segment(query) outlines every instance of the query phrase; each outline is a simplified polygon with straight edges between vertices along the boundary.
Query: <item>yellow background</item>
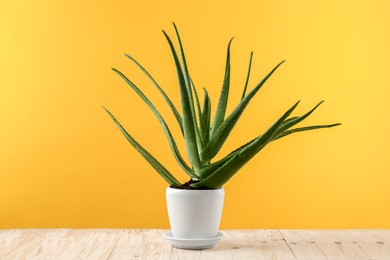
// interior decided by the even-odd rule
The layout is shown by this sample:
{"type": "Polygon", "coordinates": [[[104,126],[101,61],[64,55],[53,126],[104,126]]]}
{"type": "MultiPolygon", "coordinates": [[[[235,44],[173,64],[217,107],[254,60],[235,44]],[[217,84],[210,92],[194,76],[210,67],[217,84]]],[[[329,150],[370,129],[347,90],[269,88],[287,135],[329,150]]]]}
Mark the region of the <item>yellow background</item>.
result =
{"type": "Polygon", "coordinates": [[[255,51],[250,88],[283,58],[287,60],[250,104],[225,147],[225,152],[256,136],[297,100],[302,100],[297,113],[302,114],[323,99],[327,100],[304,124],[344,123],[341,127],[298,134],[271,144],[238,173],[226,186],[226,198],[221,228],[390,228],[390,168],[389,164],[390,140],[389,106],[390,88],[390,5],[387,0],[275,1],[50,1],[0,1],[0,228],[49,227],[65,227],[168,228],[165,204],[165,189],[167,185],[126,141],[100,106],[106,105],[136,138],[184,182],[185,176],[176,164],[159,124],[150,111],[110,68],[118,68],[133,79],[155,103],[170,124],[175,135],[179,137],[176,123],[164,101],[142,73],[121,54],[129,53],[141,62],[156,78],[177,104],[179,98],[173,63],[161,29],[173,35],[172,21],[176,22],[181,32],[191,73],[198,88],[207,86],[215,106],[223,77],[227,42],[233,34],[235,38],[232,47],[232,85],[229,109],[238,102],[243,87],[250,50],[255,51]]]}

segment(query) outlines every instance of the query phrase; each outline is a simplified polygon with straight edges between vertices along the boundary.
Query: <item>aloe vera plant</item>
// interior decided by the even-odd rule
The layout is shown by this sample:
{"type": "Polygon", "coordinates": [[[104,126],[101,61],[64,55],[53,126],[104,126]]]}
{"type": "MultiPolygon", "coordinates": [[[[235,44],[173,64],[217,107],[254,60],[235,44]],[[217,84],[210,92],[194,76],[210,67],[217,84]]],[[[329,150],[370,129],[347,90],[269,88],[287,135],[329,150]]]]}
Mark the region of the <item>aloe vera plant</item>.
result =
{"type": "MultiPolygon", "coordinates": [[[[124,54],[129,59],[142,70],[151,81],[170,107],[181,131],[190,165],[184,159],[166,122],[153,104],[134,83],[117,69],[113,69],[136,93],[148,106],[153,112],[160,123],[167,138],[173,154],[178,163],[185,172],[190,177],[189,188],[200,189],[211,189],[220,188],[252,158],[269,143],[294,133],[316,129],[333,127],[341,124],[316,125],[303,127],[293,127],[312,114],[323,101],[319,102],[316,106],[306,113],[300,116],[289,117],[300,102],[296,103],[283,114],[262,134],[238,148],[219,160],[213,160],[220,150],[234,127],[247,106],[268,79],[284,61],[278,64],[256,85],[248,92],[247,87],[250,75],[253,54],[251,52],[246,80],[240,101],[230,114],[226,115],[226,110],[230,85],[230,48],[233,38],[230,41],[228,45],[224,80],[220,94],[214,118],[211,118],[212,103],[207,91],[203,89],[204,96],[202,106],[199,98],[198,93],[190,76],[182,43],[177,27],[173,24],[178,43],[178,49],[176,49],[169,35],[163,30],[174,60],[180,93],[181,107],[181,114],[164,91],[147,70],[131,56],[124,54]]],[[[108,109],[103,107],[129,142],[171,187],[183,187],[183,185],[152,155],[131,136],[108,109]]]]}

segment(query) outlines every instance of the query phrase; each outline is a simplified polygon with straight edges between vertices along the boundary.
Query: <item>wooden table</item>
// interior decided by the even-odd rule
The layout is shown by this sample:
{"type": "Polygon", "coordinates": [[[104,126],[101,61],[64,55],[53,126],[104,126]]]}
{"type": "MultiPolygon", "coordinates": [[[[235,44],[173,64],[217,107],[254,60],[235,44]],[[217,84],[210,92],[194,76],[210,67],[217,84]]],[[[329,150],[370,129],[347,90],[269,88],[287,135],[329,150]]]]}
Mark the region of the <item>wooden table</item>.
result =
{"type": "Polygon", "coordinates": [[[390,259],[390,230],[227,230],[223,231],[224,237],[220,243],[212,249],[204,250],[182,250],[173,248],[163,237],[164,230],[95,229],[16,229],[14,230],[0,230],[0,260],[9,259],[13,260],[22,259],[133,259],[234,259],[242,260],[255,259],[390,259]]]}

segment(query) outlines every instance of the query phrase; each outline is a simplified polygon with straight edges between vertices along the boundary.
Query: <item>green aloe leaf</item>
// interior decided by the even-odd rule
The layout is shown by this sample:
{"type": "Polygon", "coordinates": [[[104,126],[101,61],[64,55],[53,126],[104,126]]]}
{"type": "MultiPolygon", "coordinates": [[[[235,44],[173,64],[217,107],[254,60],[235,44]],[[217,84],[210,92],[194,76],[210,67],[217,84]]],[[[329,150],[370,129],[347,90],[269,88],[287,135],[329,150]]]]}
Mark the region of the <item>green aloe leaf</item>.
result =
{"type": "Polygon", "coordinates": [[[127,54],[124,55],[128,58],[140,68],[152,82],[161,94],[171,109],[178,123],[182,133],[184,135],[182,119],[176,108],[169,97],[167,96],[165,92],[155,80],[151,75],[139,62],[129,55],[127,54]]]}
{"type": "MultiPolygon", "coordinates": [[[[199,173],[200,176],[207,176],[225,163],[237,154],[241,152],[254,142],[260,138],[263,134],[262,134],[254,138],[250,141],[237,148],[231,152],[223,158],[209,165],[202,169],[199,173]]],[[[287,122],[296,117],[285,120],[280,126],[279,129],[287,122]]]]}
{"type": "MultiPolygon", "coordinates": [[[[215,162],[208,165],[202,169],[199,173],[200,176],[206,176],[212,173],[213,172],[228,161],[233,157],[244,150],[250,145],[261,137],[264,134],[262,134],[254,138],[250,141],[237,148],[231,152],[223,158],[215,162]]],[[[294,118],[286,119],[279,127],[279,129],[286,123],[291,120],[296,118],[298,117],[292,117],[294,118]]],[[[273,135],[276,136],[279,130],[273,135]]]]}
{"type": "Polygon", "coordinates": [[[201,131],[202,137],[204,141],[204,144],[207,144],[209,142],[211,114],[211,101],[207,91],[205,88],[203,88],[204,92],[203,111],[202,109],[201,118],[201,131]]]}
{"type": "MultiPolygon", "coordinates": [[[[196,103],[198,119],[199,119],[199,126],[196,119],[195,120],[194,124],[195,126],[195,131],[198,149],[198,152],[202,150],[203,148],[203,140],[201,130],[199,130],[203,127],[201,125],[202,123],[200,119],[201,117],[201,109],[198,94],[195,86],[192,80],[193,79],[190,79],[191,83],[191,88],[194,93],[196,103]]],[[[194,118],[196,118],[196,114],[195,116],[194,114],[194,118]]]]}
{"type": "Polygon", "coordinates": [[[172,186],[180,186],[180,183],[167,169],[144,148],[127,132],[117,120],[109,110],[104,107],[103,107],[117,126],[128,141],[144,158],[156,171],[158,174],[172,186]]]}
{"type": "MultiPolygon", "coordinates": [[[[322,102],[317,105],[311,110],[303,116],[299,117],[298,116],[287,119],[282,123],[277,131],[271,141],[273,141],[293,133],[298,132],[311,130],[323,128],[328,128],[340,125],[339,123],[335,124],[327,125],[321,125],[313,126],[298,128],[283,132],[285,130],[291,127],[291,122],[297,122],[296,119],[303,119],[298,122],[300,122],[313,112],[322,102]]],[[[243,145],[236,149],[220,160],[209,165],[201,170],[199,173],[200,176],[207,176],[225,163],[237,154],[245,149],[255,141],[261,137],[261,135],[243,145]]]]}
{"type": "Polygon", "coordinates": [[[191,77],[190,77],[187,64],[184,50],[179,32],[175,23],[173,23],[174,28],[176,36],[178,41],[181,60],[181,64],[184,78],[188,96],[189,102],[190,107],[192,115],[193,125],[195,133],[195,138],[198,149],[198,153],[203,146],[200,139],[200,135],[197,121],[196,120],[196,116],[194,102],[193,94],[192,92],[193,90],[191,86],[191,77]]]}
{"type": "MultiPolygon", "coordinates": [[[[187,67],[186,59],[182,43],[180,35],[176,25],[173,23],[174,28],[178,42],[179,46],[180,54],[182,62],[182,68],[183,74],[187,89],[189,95],[191,93],[190,88],[191,90],[190,82],[190,78],[188,70],[188,65],[187,67]]],[[[191,99],[192,102],[192,96],[190,99],[191,99]]]]}
{"type": "Polygon", "coordinates": [[[264,147],[268,144],[284,121],[293,111],[297,106],[299,101],[295,104],[278,119],[266,132],[241,151],[237,153],[216,170],[207,177],[198,182],[191,185],[192,187],[197,188],[220,188],[224,184],[240,169],[251,159],[264,147]]]}
{"type": "Polygon", "coordinates": [[[192,170],[186,163],[181,155],[179,150],[173,137],[165,121],[161,115],[155,107],[151,102],[137,86],[127,78],[124,74],[117,70],[118,69],[113,68],[113,70],[136,92],[141,99],[145,102],[155,115],[158,120],[159,121],[168,140],[173,153],[175,158],[184,171],[192,177],[196,178],[196,176],[192,170]]]}
{"type": "Polygon", "coordinates": [[[217,130],[223,121],[224,120],[227,106],[228,98],[230,83],[230,47],[234,37],[228,43],[226,62],[225,73],[224,80],[219,99],[211,130],[211,134],[212,133],[217,130]]]}
{"type": "Polygon", "coordinates": [[[212,135],[209,141],[203,150],[201,154],[201,161],[204,162],[210,161],[219,151],[230,133],[239,119],[241,115],[251,100],[268,79],[274,72],[284,61],[282,61],[269,72],[264,79],[260,81],[240,102],[232,112],[212,135]]]}
{"type": "Polygon", "coordinates": [[[179,32],[175,23],[173,23],[174,28],[178,42],[179,46],[180,55],[182,63],[181,64],[186,87],[190,105],[192,114],[193,114],[194,124],[196,124],[196,119],[194,106],[193,99],[191,84],[191,79],[189,73],[187,64],[184,50],[179,32]]]}
{"type": "Polygon", "coordinates": [[[199,171],[199,175],[202,177],[208,176],[209,175],[219,168],[233,157],[239,153],[244,150],[255,141],[259,138],[261,137],[261,135],[257,137],[248,142],[236,149],[231,152],[227,155],[221,159],[206,166],[199,171]]]}
{"type": "Polygon", "coordinates": [[[342,124],[340,123],[335,123],[337,124],[321,125],[309,126],[297,128],[289,130],[286,131],[274,136],[273,140],[272,141],[276,140],[294,133],[299,132],[312,130],[324,128],[329,128],[334,127],[342,124]]]}
{"type": "Polygon", "coordinates": [[[201,112],[201,108],[198,94],[195,86],[192,79],[190,79],[191,83],[191,87],[193,92],[194,92],[196,107],[197,111],[197,115],[199,120],[199,125],[201,122],[200,123],[201,112]]]}
{"type": "Polygon", "coordinates": [[[285,120],[281,126],[280,128],[281,128],[288,124],[292,121],[300,117],[298,116],[294,116],[296,117],[292,117],[290,118],[285,120]]]}
{"type": "Polygon", "coordinates": [[[199,175],[202,177],[210,175],[210,174],[223,165],[232,158],[236,155],[244,150],[253,143],[260,138],[260,137],[264,134],[260,135],[248,142],[237,148],[221,159],[208,165],[201,170],[199,171],[199,175]]]}
{"type": "Polygon", "coordinates": [[[174,60],[176,68],[179,83],[181,103],[182,105],[182,111],[184,135],[188,157],[195,171],[199,170],[202,166],[200,160],[198,152],[197,142],[195,129],[196,127],[195,122],[193,109],[191,107],[192,100],[189,97],[189,92],[191,92],[191,89],[187,87],[185,79],[182,68],[175,49],[171,40],[164,30],[163,32],[166,38],[170,47],[174,60]]]}
{"type": "Polygon", "coordinates": [[[285,121],[278,131],[276,135],[277,135],[283,132],[304,120],[314,112],[324,101],[320,101],[317,105],[305,114],[302,116],[291,118],[285,121]]]}
{"type": "Polygon", "coordinates": [[[243,92],[241,99],[243,99],[244,98],[246,94],[247,86],[249,82],[250,75],[252,63],[253,55],[253,50],[250,55],[248,70],[246,80],[244,87],[243,92]]]}

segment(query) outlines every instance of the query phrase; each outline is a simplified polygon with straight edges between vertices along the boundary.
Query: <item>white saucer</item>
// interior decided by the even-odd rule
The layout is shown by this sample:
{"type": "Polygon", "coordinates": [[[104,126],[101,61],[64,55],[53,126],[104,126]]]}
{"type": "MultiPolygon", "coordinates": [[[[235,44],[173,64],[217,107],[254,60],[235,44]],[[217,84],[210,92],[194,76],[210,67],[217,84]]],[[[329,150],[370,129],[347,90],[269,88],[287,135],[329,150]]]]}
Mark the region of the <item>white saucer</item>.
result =
{"type": "Polygon", "coordinates": [[[218,232],[216,237],[214,238],[198,239],[190,239],[174,238],[171,231],[164,233],[164,237],[173,245],[171,246],[182,249],[208,249],[213,247],[214,246],[222,239],[223,235],[221,232],[218,232]]]}

